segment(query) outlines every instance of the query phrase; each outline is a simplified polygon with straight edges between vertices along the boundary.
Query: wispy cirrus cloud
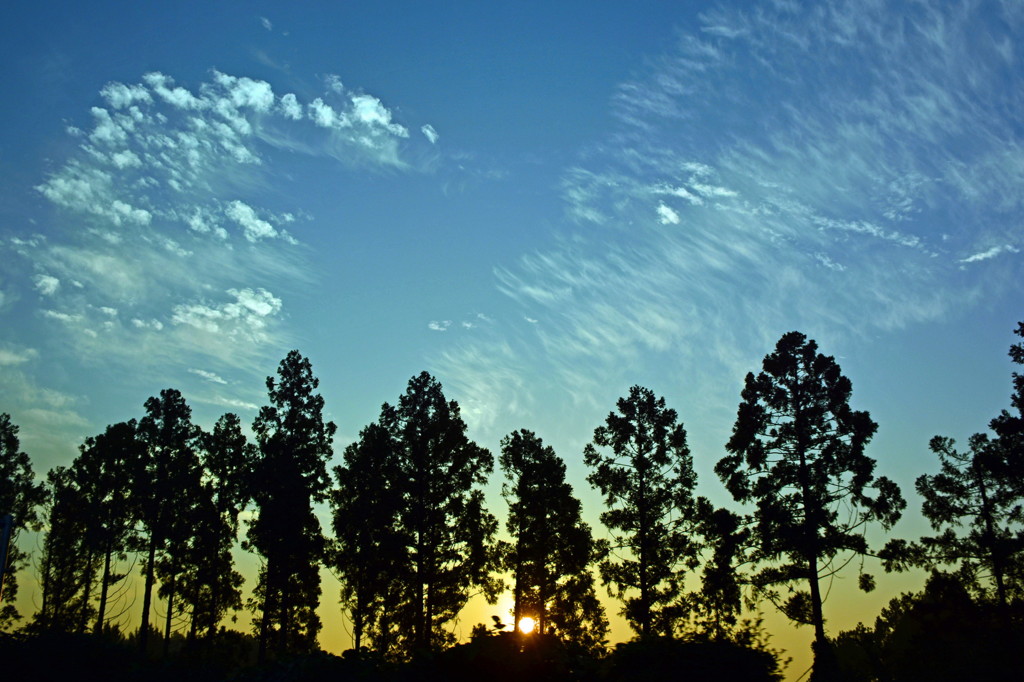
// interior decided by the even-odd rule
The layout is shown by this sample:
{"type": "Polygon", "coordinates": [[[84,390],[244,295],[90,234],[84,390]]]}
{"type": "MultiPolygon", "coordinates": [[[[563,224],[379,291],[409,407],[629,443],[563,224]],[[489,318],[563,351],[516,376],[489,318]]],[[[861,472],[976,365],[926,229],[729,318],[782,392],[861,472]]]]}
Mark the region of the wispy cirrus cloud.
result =
{"type": "Polygon", "coordinates": [[[473,345],[450,351],[446,366],[468,385],[486,385],[528,359],[542,367],[527,385],[564,394],[574,403],[608,404],[625,384],[678,372],[675,383],[699,386],[704,402],[735,400],[735,386],[721,377],[740,377],[785,330],[800,328],[827,343],[941,318],[1020,278],[1019,215],[1024,202],[1024,140],[1007,112],[1019,110],[1024,81],[1010,45],[1020,39],[1021,23],[1005,22],[978,7],[923,3],[905,7],[895,22],[892,7],[850,2],[745,8],[724,7],[705,13],[700,30],[680,33],[674,51],[651,59],[649,71],[616,88],[611,107],[620,125],[594,144],[562,175],[567,224],[555,244],[495,268],[498,289],[516,302],[528,319],[545,321],[526,331],[510,326],[508,351],[489,355],[473,345]]]}

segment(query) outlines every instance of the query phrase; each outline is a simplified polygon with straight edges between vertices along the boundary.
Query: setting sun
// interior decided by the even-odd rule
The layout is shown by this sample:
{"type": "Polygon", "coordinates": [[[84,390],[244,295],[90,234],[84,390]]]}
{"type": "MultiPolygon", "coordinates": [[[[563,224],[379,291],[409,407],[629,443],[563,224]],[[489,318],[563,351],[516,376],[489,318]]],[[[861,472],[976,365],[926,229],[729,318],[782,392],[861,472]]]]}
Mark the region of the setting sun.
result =
{"type": "Polygon", "coordinates": [[[534,619],[530,617],[522,617],[519,622],[519,629],[522,633],[527,634],[531,633],[534,629],[536,624],[534,619]]]}

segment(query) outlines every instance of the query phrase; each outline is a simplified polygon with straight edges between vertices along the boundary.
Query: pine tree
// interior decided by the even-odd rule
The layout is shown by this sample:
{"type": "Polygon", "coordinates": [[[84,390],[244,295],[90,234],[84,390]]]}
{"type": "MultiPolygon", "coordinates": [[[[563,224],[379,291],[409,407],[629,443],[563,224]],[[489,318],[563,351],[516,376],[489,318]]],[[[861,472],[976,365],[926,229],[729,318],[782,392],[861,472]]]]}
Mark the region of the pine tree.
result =
{"type": "Polygon", "coordinates": [[[218,420],[212,432],[201,435],[204,476],[193,511],[193,531],[189,546],[189,556],[183,578],[183,598],[191,610],[189,637],[193,639],[201,633],[207,636],[213,635],[228,610],[240,608],[242,577],[234,568],[231,551],[238,537],[239,516],[251,499],[250,470],[255,457],[255,450],[242,433],[240,417],[228,412],[218,420]]]}
{"type": "Polygon", "coordinates": [[[104,433],[88,438],[80,448],[80,453],[70,469],[83,507],[77,511],[91,521],[86,525],[85,539],[88,551],[98,557],[102,563],[98,608],[94,631],[99,634],[103,630],[110,587],[126,577],[113,572],[117,558],[124,558],[136,518],[131,491],[133,472],[137,471],[144,455],[143,444],[137,437],[137,423],[133,420],[108,426],[104,433]]]}
{"type": "Polygon", "coordinates": [[[478,587],[493,604],[501,583],[490,575],[497,560],[493,538],[498,523],[485,509],[482,487],[493,468],[492,454],[468,439],[458,403],[446,400],[440,383],[426,372],[412,378],[396,407],[385,403],[379,420],[397,447],[397,479],[394,484],[402,490],[403,505],[399,515],[399,530],[407,539],[406,560],[395,568],[406,590],[400,610],[400,647],[408,654],[429,651],[454,639],[444,626],[455,618],[469,599],[471,589],[478,587]]]}
{"type": "Polygon", "coordinates": [[[56,467],[47,474],[45,513],[46,527],[38,569],[42,597],[39,610],[33,617],[30,630],[34,632],[82,632],[93,615],[90,590],[96,570],[95,556],[87,541],[87,535],[92,517],[82,513],[87,506],[86,499],[79,489],[71,472],[67,467],[56,467]]]}
{"type": "Polygon", "coordinates": [[[150,397],[145,404],[146,414],[138,423],[138,437],[144,446],[143,455],[133,477],[134,507],[137,512],[142,532],[139,547],[146,555],[143,566],[145,581],[143,591],[142,622],[139,633],[139,647],[146,652],[149,637],[152,590],[159,572],[161,579],[161,594],[168,599],[165,627],[165,643],[169,623],[174,613],[175,580],[180,569],[181,544],[187,537],[188,529],[187,516],[197,481],[198,459],[196,453],[198,430],[191,421],[191,409],[177,389],[164,389],[158,397],[150,397]]]}
{"type": "Polygon", "coordinates": [[[398,449],[387,430],[375,422],[362,429],[358,441],[345,448],[344,464],[334,469],[336,485],[331,495],[335,541],[332,553],[333,563],[342,582],[341,603],[352,621],[354,649],[359,649],[369,641],[372,648],[380,653],[393,654],[398,643],[397,615],[401,603],[402,579],[395,569],[406,561],[406,537],[399,531],[403,492],[397,455],[398,449]]]}
{"type": "Polygon", "coordinates": [[[581,505],[565,478],[566,467],[563,461],[531,431],[518,430],[505,437],[501,443],[500,464],[506,479],[501,492],[510,506],[506,525],[511,541],[503,553],[505,567],[513,576],[514,608],[513,627],[518,631],[521,618],[527,616],[535,618],[540,634],[550,633],[593,649],[602,646],[608,627],[603,608],[594,592],[594,580],[590,568],[600,554],[600,547],[594,540],[589,526],[582,521],[581,505]]]}
{"type": "Polygon", "coordinates": [[[253,465],[252,492],[257,512],[249,527],[247,545],[258,552],[265,561],[250,605],[261,613],[257,628],[261,661],[269,654],[302,653],[316,650],[320,621],[316,611],[320,594],[319,565],[324,558],[325,544],[312,504],[325,501],[329,485],[326,464],[331,455],[335,423],[323,420],[323,398],[315,392],[319,384],[308,359],[293,349],[279,365],[278,379],[266,378],[270,405],[262,407],[253,425],[259,452],[253,465]]]}
{"type": "MultiPolygon", "coordinates": [[[[935,435],[929,447],[940,459],[940,473],[920,476],[914,485],[923,499],[922,512],[938,535],[922,537],[917,543],[904,540],[890,540],[882,554],[887,570],[903,570],[911,566],[935,569],[953,566],[963,586],[982,598],[994,596],[1004,615],[1011,601],[1024,595],[1024,429],[1024,376],[1014,371],[1011,404],[1015,414],[1005,409],[989,424],[996,437],[978,432],[970,437],[967,451],[957,451],[954,439],[935,435]]],[[[1011,345],[1010,356],[1015,363],[1024,365],[1024,343],[1011,345]]],[[[1024,323],[1019,323],[1015,333],[1024,338],[1024,323]]]]}
{"type": "MultiPolygon", "coordinates": [[[[878,427],[866,411],[854,411],[849,404],[853,386],[832,357],[818,353],[816,343],[797,331],[782,335],[774,352],[764,357],[762,373],[747,375],[732,436],[725,447],[730,454],[719,461],[715,470],[737,502],[755,504],[753,538],[756,549],[753,558],[764,566],[752,577],[756,585],[794,621],[814,626],[816,655],[826,656],[827,645],[819,580],[835,570],[834,558],[842,552],[868,553],[864,532],[866,525],[875,521],[888,530],[899,518],[905,503],[897,486],[887,478],[874,476],[875,461],[864,454],[864,448],[878,427]],[[784,603],[779,603],[778,585],[807,584],[809,593],[798,590],[784,603]]],[[[860,580],[863,587],[872,585],[869,575],[860,580]]],[[[828,663],[816,664],[816,670],[824,670],[828,663]]]]}
{"type": "Polygon", "coordinates": [[[20,450],[19,429],[11,420],[9,414],[3,412],[0,416],[0,518],[10,514],[13,520],[11,537],[7,551],[0,597],[0,631],[6,630],[21,617],[14,605],[18,589],[17,572],[26,565],[28,558],[26,553],[17,546],[16,541],[19,531],[27,529],[38,529],[37,508],[45,502],[45,487],[35,481],[28,455],[20,450]]]}
{"type": "Polygon", "coordinates": [[[674,410],[667,408],[664,400],[645,387],[633,386],[628,396],[617,401],[618,413],[609,413],[604,424],[595,429],[593,441],[584,450],[584,461],[592,470],[587,480],[603,494],[608,509],[601,514],[601,522],[613,533],[611,555],[601,563],[601,575],[611,594],[624,602],[622,613],[639,636],[671,635],[686,613],[684,582],[687,573],[696,568],[701,547],[696,531],[705,501],[693,495],[696,479],[685,431],[674,410]]]}

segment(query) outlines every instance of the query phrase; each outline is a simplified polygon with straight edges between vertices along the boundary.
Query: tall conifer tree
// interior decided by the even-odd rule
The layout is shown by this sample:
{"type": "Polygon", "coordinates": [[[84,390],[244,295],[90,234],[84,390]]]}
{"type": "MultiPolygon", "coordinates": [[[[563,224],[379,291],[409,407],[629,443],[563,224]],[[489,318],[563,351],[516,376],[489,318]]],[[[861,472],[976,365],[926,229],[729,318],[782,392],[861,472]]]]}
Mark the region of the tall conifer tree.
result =
{"type": "Polygon", "coordinates": [[[687,573],[696,568],[701,545],[696,533],[700,511],[707,503],[693,495],[696,479],[685,431],[675,411],[666,407],[664,398],[657,397],[648,389],[633,385],[628,396],[617,401],[618,412],[609,412],[605,424],[595,429],[593,442],[586,446],[583,459],[592,470],[587,480],[604,495],[608,509],[600,514],[601,521],[613,534],[610,556],[601,563],[601,575],[613,595],[624,602],[623,614],[640,637],[671,635],[687,611],[683,584],[687,573]]]}
{"type": "Polygon", "coordinates": [[[68,467],[56,467],[47,473],[47,501],[45,505],[45,531],[38,567],[41,601],[38,612],[34,616],[29,630],[36,632],[83,632],[93,614],[90,591],[96,569],[93,552],[86,540],[92,518],[82,513],[88,505],[68,467]]]}
{"type": "Polygon", "coordinates": [[[107,601],[110,587],[125,577],[114,572],[116,559],[124,557],[137,515],[131,490],[134,474],[142,462],[144,444],[137,438],[137,422],[131,420],[108,426],[102,434],[86,439],[71,469],[83,506],[78,512],[88,518],[85,537],[90,552],[98,556],[102,564],[95,632],[102,632],[106,618],[107,601]]]}
{"type": "MultiPolygon", "coordinates": [[[[762,373],[747,375],[733,433],[725,448],[730,454],[719,461],[715,470],[737,502],[755,504],[753,534],[755,558],[763,566],[752,578],[763,594],[777,603],[791,620],[812,625],[815,632],[816,672],[828,676],[832,659],[822,659],[829,646],[824,627],[820,579],[835,572],[834,558],[843,551],[866,554],[865,526],[875,521],[887,530],[898,520],[905,503],[895,482],[874,475],[875,461],[864,454],[864,449],[878,427],[867,412],[850,408],[852,385],[833,358],[819,353],[815,342],[797,331],[783,334],[774,351],[764,358],[762,373]],[[807,585],[809,592],[798,590],[784,602],[780,602],[777,586],[807,585]]],[[[862,576],[861,585],[868,590],[873,584],[869,576],[862,576]]]]}
{"type": "Polygon", "coordinates": [[[280,364],[277,378],[266,378],[270,405],[262,407],[253,424],[258,450],[252,473],[251,488],[257,513],[248,530],[248,546],[256,550],[265,561],[251,605],[260,612],[257,628],[261,660],[269,654],[300,653],[316,650],[320,621],[316,611],[320,594],[319,566],[324,558],[325,543],[312,504],[325,501],[329,485],[326,463],[331,456],[335,423],[323,420],[323,398],[315,392],[319,385],[308,359],[293,349],[280,364]]]}
{"type": "Polygon", "coordinates": [[[198,461],[196,453],[198,430],[191,421],[191,409],[177,389],[165,389],[156,397],[149,398],[145,404],[146,414],[138,423],[138,437],[145,446],[133,480],[134,505],[143,531],[139,546],[145,554],[143,569],[145,577],[139,645],[145,652],[149,639],[152,590],[157,578],[158,563],[161,564],[162,591],[169,601],[166,618],[171,618],[174,610],[174,581],[180,569],[180,546],[175,546],[167,556],[169,543],[180,544],[187,536],[187,516],[192,492],[196,484],[198,461]]]}
{"type": "Polygon", "coordinates": [[[398,515],[398,530],[406,539],[405,560],[394,568],[406,590],[400,610],[401,646],[407,654],[432,650],[454,639],[444,626],[456,617],[469,598],[472,588],[479,588],[493,602],[501,583],[490,575],[498,560],[493,539],[498,523],[485,509],[482,488],[494,466],[491,453],[468,439],[458,403],[446,400],[440,383],[426,371],[411,379],[397,406],[383,404],[379,423],[390,435],[396,447],[396,485],[402,492],[402,507],[398,515]]]}
{"type": "Polygon", "coordinates": [[[402,565],[406,557],[406,540],[400,529],[399,516],[402,507],[404,486],[400,485],[396,445],[387,430],[375,422],[362,429],[358,440],[345,449],[344,463],[334,469],[336,484],[331,496],[335,541],[332,555],[334,565],[342,581],[341,602],[352,622],[354,649],[368,645],[379,653],[394,653],[398,640],[398,612],[401,602],[403,583],[395,568],[402,565]]]}
{"type": "Polygon", "coordinates": [[[563,461],[530,430],[518,430],[505,437],[501,443],[500,465],[507,479],[501,490],[510,507],[506,525],[511,541],[503,553],[505,567],[512,573],[514,601],[513,625],[518,631],[521,618],[529,616],[537,620],[538,632],[555,634],[590,647],[601,646],[608,628],[603,608],[594,593],[594,580],[590,568],[601,552],[588,525],[582,520],[580,503],[565,479],[566,468],[563,461]]]}
{"type": "Polygon", "coordinates": [[[20,450],[19,427],[11,422],[9,414],[3,412],[0,416],[0,518],[9,514],[13,518],[11,539],[7,550],[0,605],[0,631],[8,629],[20,616],[14,604],[18,590],[17,573],[27,562],[28,556],[17,545],[15,540],[19,531],[27,529],[38,529],[37,509],[45,500],[45,487],[35,481],[28,455],[20,450]]]}

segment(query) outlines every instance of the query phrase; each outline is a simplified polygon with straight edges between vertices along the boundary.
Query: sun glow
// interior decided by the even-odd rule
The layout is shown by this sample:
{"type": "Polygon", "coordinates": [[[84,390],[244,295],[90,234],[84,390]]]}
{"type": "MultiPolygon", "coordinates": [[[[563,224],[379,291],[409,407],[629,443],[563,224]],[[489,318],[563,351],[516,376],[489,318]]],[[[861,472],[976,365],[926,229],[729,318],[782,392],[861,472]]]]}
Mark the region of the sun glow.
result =
{"type": "Polygon", "coordinates": [[[534,619],[530,617],[522,617],[519,622],[519,629],[522,633],[527,634],[531,633],[535,629],[536,623],[534,619]]]}

